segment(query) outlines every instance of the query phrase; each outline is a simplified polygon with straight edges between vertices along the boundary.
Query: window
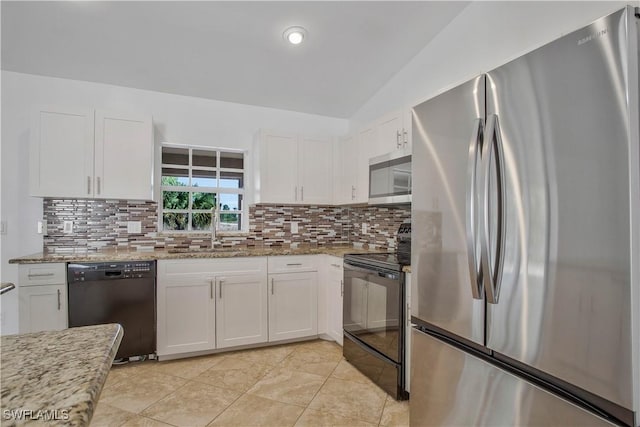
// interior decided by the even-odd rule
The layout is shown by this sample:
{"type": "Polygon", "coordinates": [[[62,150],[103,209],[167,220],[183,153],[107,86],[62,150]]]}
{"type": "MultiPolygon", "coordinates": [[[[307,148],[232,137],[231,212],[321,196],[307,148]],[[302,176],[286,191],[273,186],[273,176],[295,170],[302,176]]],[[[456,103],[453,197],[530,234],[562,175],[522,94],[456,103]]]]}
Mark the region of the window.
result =
{"type": "Polygon", "coordinates": [[[162,202],[161,206],[162,226],[163,231],[199,232],[210,232],[214,211],[217,205],[217,231],[241,231],[245,216],[243,199],[244,191],[244,152],[211,148],[162,145],[162,165],[161,180],[162,202]]]}

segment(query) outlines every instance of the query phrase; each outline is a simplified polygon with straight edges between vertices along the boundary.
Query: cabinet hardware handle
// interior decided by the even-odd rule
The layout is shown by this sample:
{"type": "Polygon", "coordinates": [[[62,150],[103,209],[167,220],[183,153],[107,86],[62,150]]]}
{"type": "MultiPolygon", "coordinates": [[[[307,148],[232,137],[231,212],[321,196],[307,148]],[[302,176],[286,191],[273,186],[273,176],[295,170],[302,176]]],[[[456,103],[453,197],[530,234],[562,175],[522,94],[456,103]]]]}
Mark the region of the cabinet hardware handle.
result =
{"type": "Polygon", "coordinates": [[[96,178],[97,188],[97,194],[100,194],[101,192],[101,181],[100,177],[98,177],[96,178]]]}
{"type": "Polygon", "coordinates": [[[405,147],[408,143],[408,131],[403,129],[404,141],[404,145],[405,147]]]}
{"type": "Polygon", "coordinates": [[[87,194],[91,195],[91,177],[89,176],[87,176],[87,194]]]}
{"type": "Polygon", "coordinates": [[[297,192],[298,194],[298,188],[299,187],[295,186],[294,193],[295,201],[299,200],[298,199],[297,192]]]}
{"type": "Polygon", "coordinates": [[[341,297],[345,296],[344,295],[344,282],[345,281],[341,280],[341,297]]]}
{"type": "Polygon", "coordinates": [[[355,198],[355,186],[352,186],[352,194],[351,196],[353,201],[355,198]]]}
{"type": "Polygon", "coordinates": [[[35,277],[47,277],[54,276],[54,273],[37,273],[33,274],[28,274],[29,279],[30,278],[35,277]]]}
{"type": "Polygon", "coordinates": [[[300,266],[303,264],[301,263],[288,263],[285,265],[290,266],[300,266]]]}
{"type": "Polygon", "coordinates": [[[1,295],[15,289],[15,284],[10,282],[2,282],[2,286],[0,289],[0,295],[1,295]]]}
{"type": "Polygon", "coordinates": [[[340,268],[340,266],[341,265],[337,264],[332,263],[331,266],[338,268],[340,268]]]}
{"type": "Polygon", "coordinates": [[[59,312],[61,309],[61,292],[58,288],[57,292],[57,296],[58,310],[59,312]]]}
{"type": "Polygon", "coordinates": [[[272,278],[271,281],[271,294],[274,295],[274,278],[272,278]]]}
{"type": "Polygon", "coordinates": [[[301,201],[304,201],[304,188],[305,187],[301,186],[301,201]]]}
{"type": "Polygon", "coordinates": [[[218,283],[219,287],[219,298],[222,299],[222,286],[224,282],[225,281],[221,279],[218,283]]]}
{"type": "Polygon", "coordinates": [[[401,146],[401,140],[400,142],[401,134],[401,133],[398,129],[397,131],[396,138],[396,142],[397,148],[400,148],[401,146]]]}
{"type": "Polygon", "coordinates": [[[213,289],[214,285],[214,280],[210,280],[210,299],[213,299],[214,297],[214,293],[213,289]]]}

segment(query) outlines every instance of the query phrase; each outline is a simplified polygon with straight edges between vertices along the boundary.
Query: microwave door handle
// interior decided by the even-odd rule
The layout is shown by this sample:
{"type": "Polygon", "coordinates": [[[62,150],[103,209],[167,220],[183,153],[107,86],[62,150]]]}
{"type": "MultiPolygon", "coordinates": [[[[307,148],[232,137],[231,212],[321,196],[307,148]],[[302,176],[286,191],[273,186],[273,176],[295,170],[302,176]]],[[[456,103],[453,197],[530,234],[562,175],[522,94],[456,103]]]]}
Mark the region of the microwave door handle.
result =
{"type": "Polygon", "coordinates": [[[488,303],[497,304],[499,297],[504,259],[504,255],[506,224],[506,195],[503,144],[497,115],[488,115],[486,130],[481,159],[482,163],[481,206],[481,255],[482,271],[486,273],[483,280],[488,303]],[[494,265],[491,265],[490,246],[491,239],[489,221],[491,170],[491,162],[494,155],[496,160],[497,188],[498,218],[496,253],[494,257],[494,265]]]}
{"type": "Polygon", "coordinates": [[[473,133],[470,140],[468,150],[466,201],[466,233],[468,265],[470,275],[472,295],[474,299],[482,300],[482,276],[478,258],[478,248],[476,224],[477,212],[476,199],[477,201],[477,174],[478,162],[480,159],[480,146],[483,136],[483,128],[481,119],[475,119],[473,127],[473,133]]]}

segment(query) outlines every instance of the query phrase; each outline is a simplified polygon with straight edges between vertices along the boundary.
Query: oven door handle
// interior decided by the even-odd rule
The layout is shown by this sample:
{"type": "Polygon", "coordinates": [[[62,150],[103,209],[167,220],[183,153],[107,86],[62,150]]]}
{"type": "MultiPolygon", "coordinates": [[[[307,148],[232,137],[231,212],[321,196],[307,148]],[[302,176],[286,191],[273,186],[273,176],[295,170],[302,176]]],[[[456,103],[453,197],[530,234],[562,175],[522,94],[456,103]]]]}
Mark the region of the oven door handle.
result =
{"type": "Polygon", "coordinates": [[[399,274],[394,272],[394,273],[381,272],[379,271],[378,270],[377,275],[380,277],[386,278],[392,280],[398,280],[399,278],[399,274]]]}
{"type": "Polygon", "coordinates": [[[398,272],[392,272],[385,270],[377,269],[374,267],[370,268],[366,268],[345,262],[344,267],[345,272],[350,270],[351,271],[355,271],[367,274],[372,274],[372,273],[376,274],[381,277],[390,278],[388,279],[396,280],[400,277],[398,272]]]}

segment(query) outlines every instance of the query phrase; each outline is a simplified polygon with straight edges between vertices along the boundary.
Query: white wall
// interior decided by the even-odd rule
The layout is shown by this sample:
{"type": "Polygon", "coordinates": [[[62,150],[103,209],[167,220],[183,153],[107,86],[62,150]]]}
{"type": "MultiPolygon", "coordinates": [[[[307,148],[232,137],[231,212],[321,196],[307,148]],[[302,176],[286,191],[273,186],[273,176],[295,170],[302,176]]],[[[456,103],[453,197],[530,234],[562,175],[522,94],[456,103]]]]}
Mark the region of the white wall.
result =
{"type": "MultiPolygon", "coordinates": [[[[251,149],[254,136],[258,129],[265,128],[302,133],[314,136],[338,135],[345,134],[348,128],[347,120],[286,111],[134,89],[115,86],[2,71],[1,188],[1,208],[0,217],[7,225],[7,233],[0,236],[0,280],[17,283],[17,266],[8,264],[9,259],[42,251],[42,236],[36,233],[36,223],[42,216],[42,199],[28,196],[28,164],[29,120],[31,107],[40,104],[85,107],[153,115],[156,141],[244,149],[251,149]]],[[[4,334],[17,332],[17,291],[12,291],[2,297],[0,333],[4,334]]]]}
{"type": "Polygon", "coordinates": [[[455,18],[399,72],[356,112],[350,121],[350,130],[355,131],[363,125],[391,111],[415,105],[481,73],[486,72],[563,35],[588,24],[598,18],[623,7],[625,4],[640,5],[640,1],[626,2],[615,1],[597,2],[570,1],[566,2],[546,1],[478,1],[470,4],[455,18]]]}

